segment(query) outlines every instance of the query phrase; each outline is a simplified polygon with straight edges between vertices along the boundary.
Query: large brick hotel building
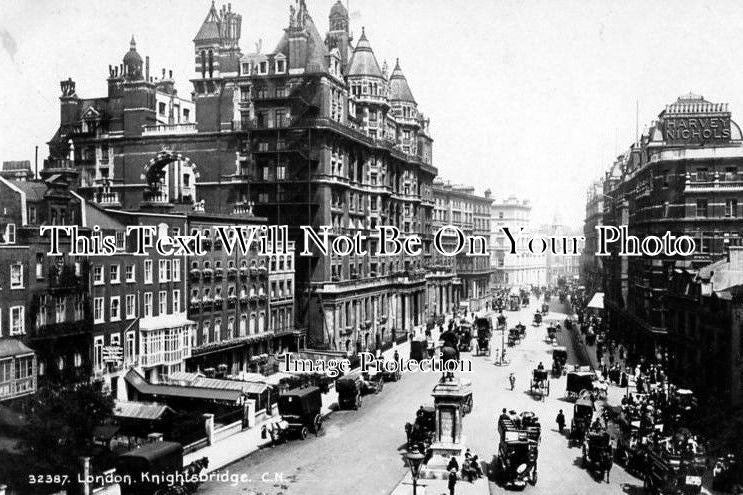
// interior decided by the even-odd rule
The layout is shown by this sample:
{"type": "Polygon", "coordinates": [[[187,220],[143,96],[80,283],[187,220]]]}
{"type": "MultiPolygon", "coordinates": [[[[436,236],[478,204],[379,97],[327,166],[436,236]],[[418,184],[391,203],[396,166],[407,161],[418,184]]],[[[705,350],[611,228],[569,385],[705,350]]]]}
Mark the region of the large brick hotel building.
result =
{"type": "Polygon", "coordinates": [[[455,281],[436,272],[437,291],[426,292],[431,254],[434,167],[428,119],[421,113],[398,61],[390,73],[386,63],[379,64],[364,30],[354,46],[347,9],[338,1],[329,14],[329,31],[323,38],[304,3],[300,1],[274,50],[245,53],[240,50],[241,16],[229,8],[212,6],[194,39],[194,68],[192,101],[178,97],[171,72],[151,75],[149,57],[141,58],[133,38],[121,64],[108,66],[108,95],[100,98],[80,98],[72,79],[62,83],[60,127],[50,142],[50,157],[45,164],[46,172],[66,173],[80,197],[106,209],[167,212],[196,210],[208,215],[254,214],[271,224],[288,225],[291,239],[302,249],[299,225],[332,226],[332,235],[366,233],[380,225],[397,225],[405,235],[421,235],[426,255],[413,258],[342,257],[296,257],[296,324],[307,329],[307,345],[343,351],[370,349],[405,333],[431,313],[449,310],[454,305],[455,281]]]}

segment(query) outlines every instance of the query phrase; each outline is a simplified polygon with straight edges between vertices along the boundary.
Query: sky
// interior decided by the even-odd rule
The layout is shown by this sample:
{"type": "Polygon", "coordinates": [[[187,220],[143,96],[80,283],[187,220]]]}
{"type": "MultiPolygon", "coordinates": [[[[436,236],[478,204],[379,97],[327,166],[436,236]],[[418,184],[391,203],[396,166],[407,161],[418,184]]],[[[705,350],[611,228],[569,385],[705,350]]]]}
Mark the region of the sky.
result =
{"type": "MultiPolygon", "coordinates": [[[[579,226],[585,215],[586,190],[635,139],[637,118],[640,132],[669,104],[690,91],[704,96],[710,102],[729,102],[734,121],[743,110],[743,72],[737,64],[743,44],[743,3],[736,0],[695,1],[595,0],[350,0],[351,29],[357,40],[363,25],[379,63],[399,60],[421,110],[431,118],[435,165],[441,176],[455,183],[474,185],[478,193],[490,188],[497,200],[513,195],[532,200],[534,223],[550,222],[556,213],[569,225],[579,226]]],[[[173,70],[181,96],[190,94],[193,69],[193,39],[210,8],[210,0],[77,0],[71,3],[54,0],[2,0],[0,22],[0,160],[34,160],[34,146],[39,146],[39,162],[49,154],[46,144],[59,125],[59,81],[72,76],[80,97],[105,96],[108,64],[119,64],[134,34],[140,54],[150,56],[152,72],[157,75],[162,67],[173,70]]],[[[254,51],[256,42],[262,38],[264,51],[272,50],[288,24],[290,0],[234,0],[231,8],[243,16],[241,44],[244,53],[254,51]]],[[[329,9],[336,0],[307,0],[308,9],[322,34],[327,30],[329,9]]]]}

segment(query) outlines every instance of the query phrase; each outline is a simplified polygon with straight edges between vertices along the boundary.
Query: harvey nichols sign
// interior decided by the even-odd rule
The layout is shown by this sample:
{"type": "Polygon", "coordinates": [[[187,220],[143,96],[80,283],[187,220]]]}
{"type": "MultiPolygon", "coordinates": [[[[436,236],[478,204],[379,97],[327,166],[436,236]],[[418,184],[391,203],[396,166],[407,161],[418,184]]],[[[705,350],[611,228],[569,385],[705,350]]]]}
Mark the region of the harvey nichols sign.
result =
{"type": "Polygon", "coordinates": [[[730,115],[717,116],[684,116],[672,117],[666,116],[664,119],[664,134],[666,142],[670,144],[703,144],[729,142],[731,135],[730,115]]]}

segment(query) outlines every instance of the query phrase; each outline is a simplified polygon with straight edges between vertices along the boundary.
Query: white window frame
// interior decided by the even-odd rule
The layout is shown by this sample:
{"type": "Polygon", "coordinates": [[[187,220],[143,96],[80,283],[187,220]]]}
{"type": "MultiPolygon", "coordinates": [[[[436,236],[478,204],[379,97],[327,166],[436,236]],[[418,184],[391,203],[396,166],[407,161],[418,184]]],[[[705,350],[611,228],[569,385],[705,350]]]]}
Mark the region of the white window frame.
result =
{"type": "Polygon", "coordinates": [[[145,292],[143,297],[144,303],[143,302],[144,310],[144,317],[153,317],[153,292],[145,292]],[[149,304],[147,303],[149,299],[149,304]]]}
{"type": "Polygon", "coordinates": [[[158,294],[158,315],[161,316],[167,314],[168,305],[167,304],[167,291],[161,290],[158,294]]]}
{"type": "Polygon", "coordinates": [[[120,296],[112,296],[109,300],[109,321],[120,321],[122,312],[120,296]],[[114,315],[114,302],[118,303],[118,307],[116,315],[114,315]]]}
{"type": "Polygon", "coordinates": [[[126,271],[126,282],[136,282],[136,265],[132,264],[131,265],[127,265],[125,269],[126,271]],[[131,268],[131,272],[130,274],[130,270],[131,268]]]}
{"type": "Polygon", "coordinates": [[[115,284],[113,283],[117,284],[121,282],[121,266],[117,264],[113,264],[109,266],[109,271],[110,283],[115,284]],[[116,277],[116,278],[113,277],[115,271],[116,277]]]}
{"type": "Polygon", "coordinates": [[[168,268],[169,260],[164,259],[160,259],[158,263],[158,283],[170,282],[169,272],[168,268]]]}
{"type": "Polygon", "coordinates": [[[172,314],[176,314],[180,313],[180,290],[177,289],[172,291],[172,298],[173,296],[172,305],[172,314]]]}
{"type": "Polygon", "coordinates": [[[131,364],[136,361],[136,337],[134,331],[128,331],[125,335],[125,342],[124,351],[125,361],[131,364]],[[131,346],[129,345],[131,341],[131,346]]]}
{"type": "Polygon", "coordinates": [[[66,304],[67,301],[65,296],[58,296],[54,302],[55,306],[55,323],[61,323],[65,321],[67,305],[66,304]],[[59,312],[61,307],[61,313],[59,312]],[[61,300],[61,305],[59,304],[61,300]]]}
{"type": "Polygon", "coordinates": [[[25,307],[22,305],[18,305],[16,306],[11,306],[9,309],[9,333],[11,336],[16,335],[25,335],[25,307]],[[19,329],[14,324],[14,312],[19,311],[19,329]]]}
{"type": "Polygon", "coordinates": [[[104,336],[94,336],[94,342],[93,351],[94,349],[93,363],[94,369],[99,371],[103,370],[104,365],[102,352],[104,345],[104,336]]]}
{"type": "Polygon", "coordinates": [[[136,298],[135,294],[127,294],[125,297],[125,319],[131,319],[136,318],[136,298]],[[129,310],[131,306],[131,312],[129,310]]]}
{"type": "Polygon", "coordinates": [[[94,285],[104,285],[104,281],[103,266],[98,264],[93,266],[93,281],[94,285]]]}
{"type": "Polygon", "coordinates": [[[13,290],[20,289],[24,289],[23,265],[22,263],[14,263],[10,265],[10,288],[13,290]],[[18,270],[18,279],[14,284],[13,275],[13,271],[17,268],[18,270]]]}
{"type": "Polygon", "coordinates": [[[105,321],[104,298],[102,297],[96,297],[93,301],[93,311],[94,323],[102,323],[105,321]],[[100,311],[96,311],[99,306],[100,311]],[[98,312],[99,316],[96,316],[98,312]]]}
{"type": "Polygon", "coordinates": [[[145,259],[144,262],[144,284],[152,284],[153,280],[153,263],[151,259],[145,259]]]}
{"type": "Polygon", "coordinates": [[[172,259],[172,265],[171,278],[173,282],[180,282],[181,280],[181,260],[178,258],[174,258],[176,259],[172,259]]]}
{"type": "Polygon", "coordinates": [[[16,225],[13,223],[9,223],[6,225],[5,238],[5,244],[16,244],[16,225]]]}

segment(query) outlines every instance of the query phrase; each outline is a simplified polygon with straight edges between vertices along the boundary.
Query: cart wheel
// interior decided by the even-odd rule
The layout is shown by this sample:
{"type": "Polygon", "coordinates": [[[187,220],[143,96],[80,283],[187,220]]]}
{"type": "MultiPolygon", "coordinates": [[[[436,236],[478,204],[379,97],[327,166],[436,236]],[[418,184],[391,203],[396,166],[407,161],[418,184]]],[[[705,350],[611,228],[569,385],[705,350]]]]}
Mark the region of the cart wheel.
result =
{"type": "Polygon", "coordinates": [[[307,437],[309,433],[309,431],[307,427],[303,426],[300,431],[300,438],[301,440],[305,440],[307,437]]]}

